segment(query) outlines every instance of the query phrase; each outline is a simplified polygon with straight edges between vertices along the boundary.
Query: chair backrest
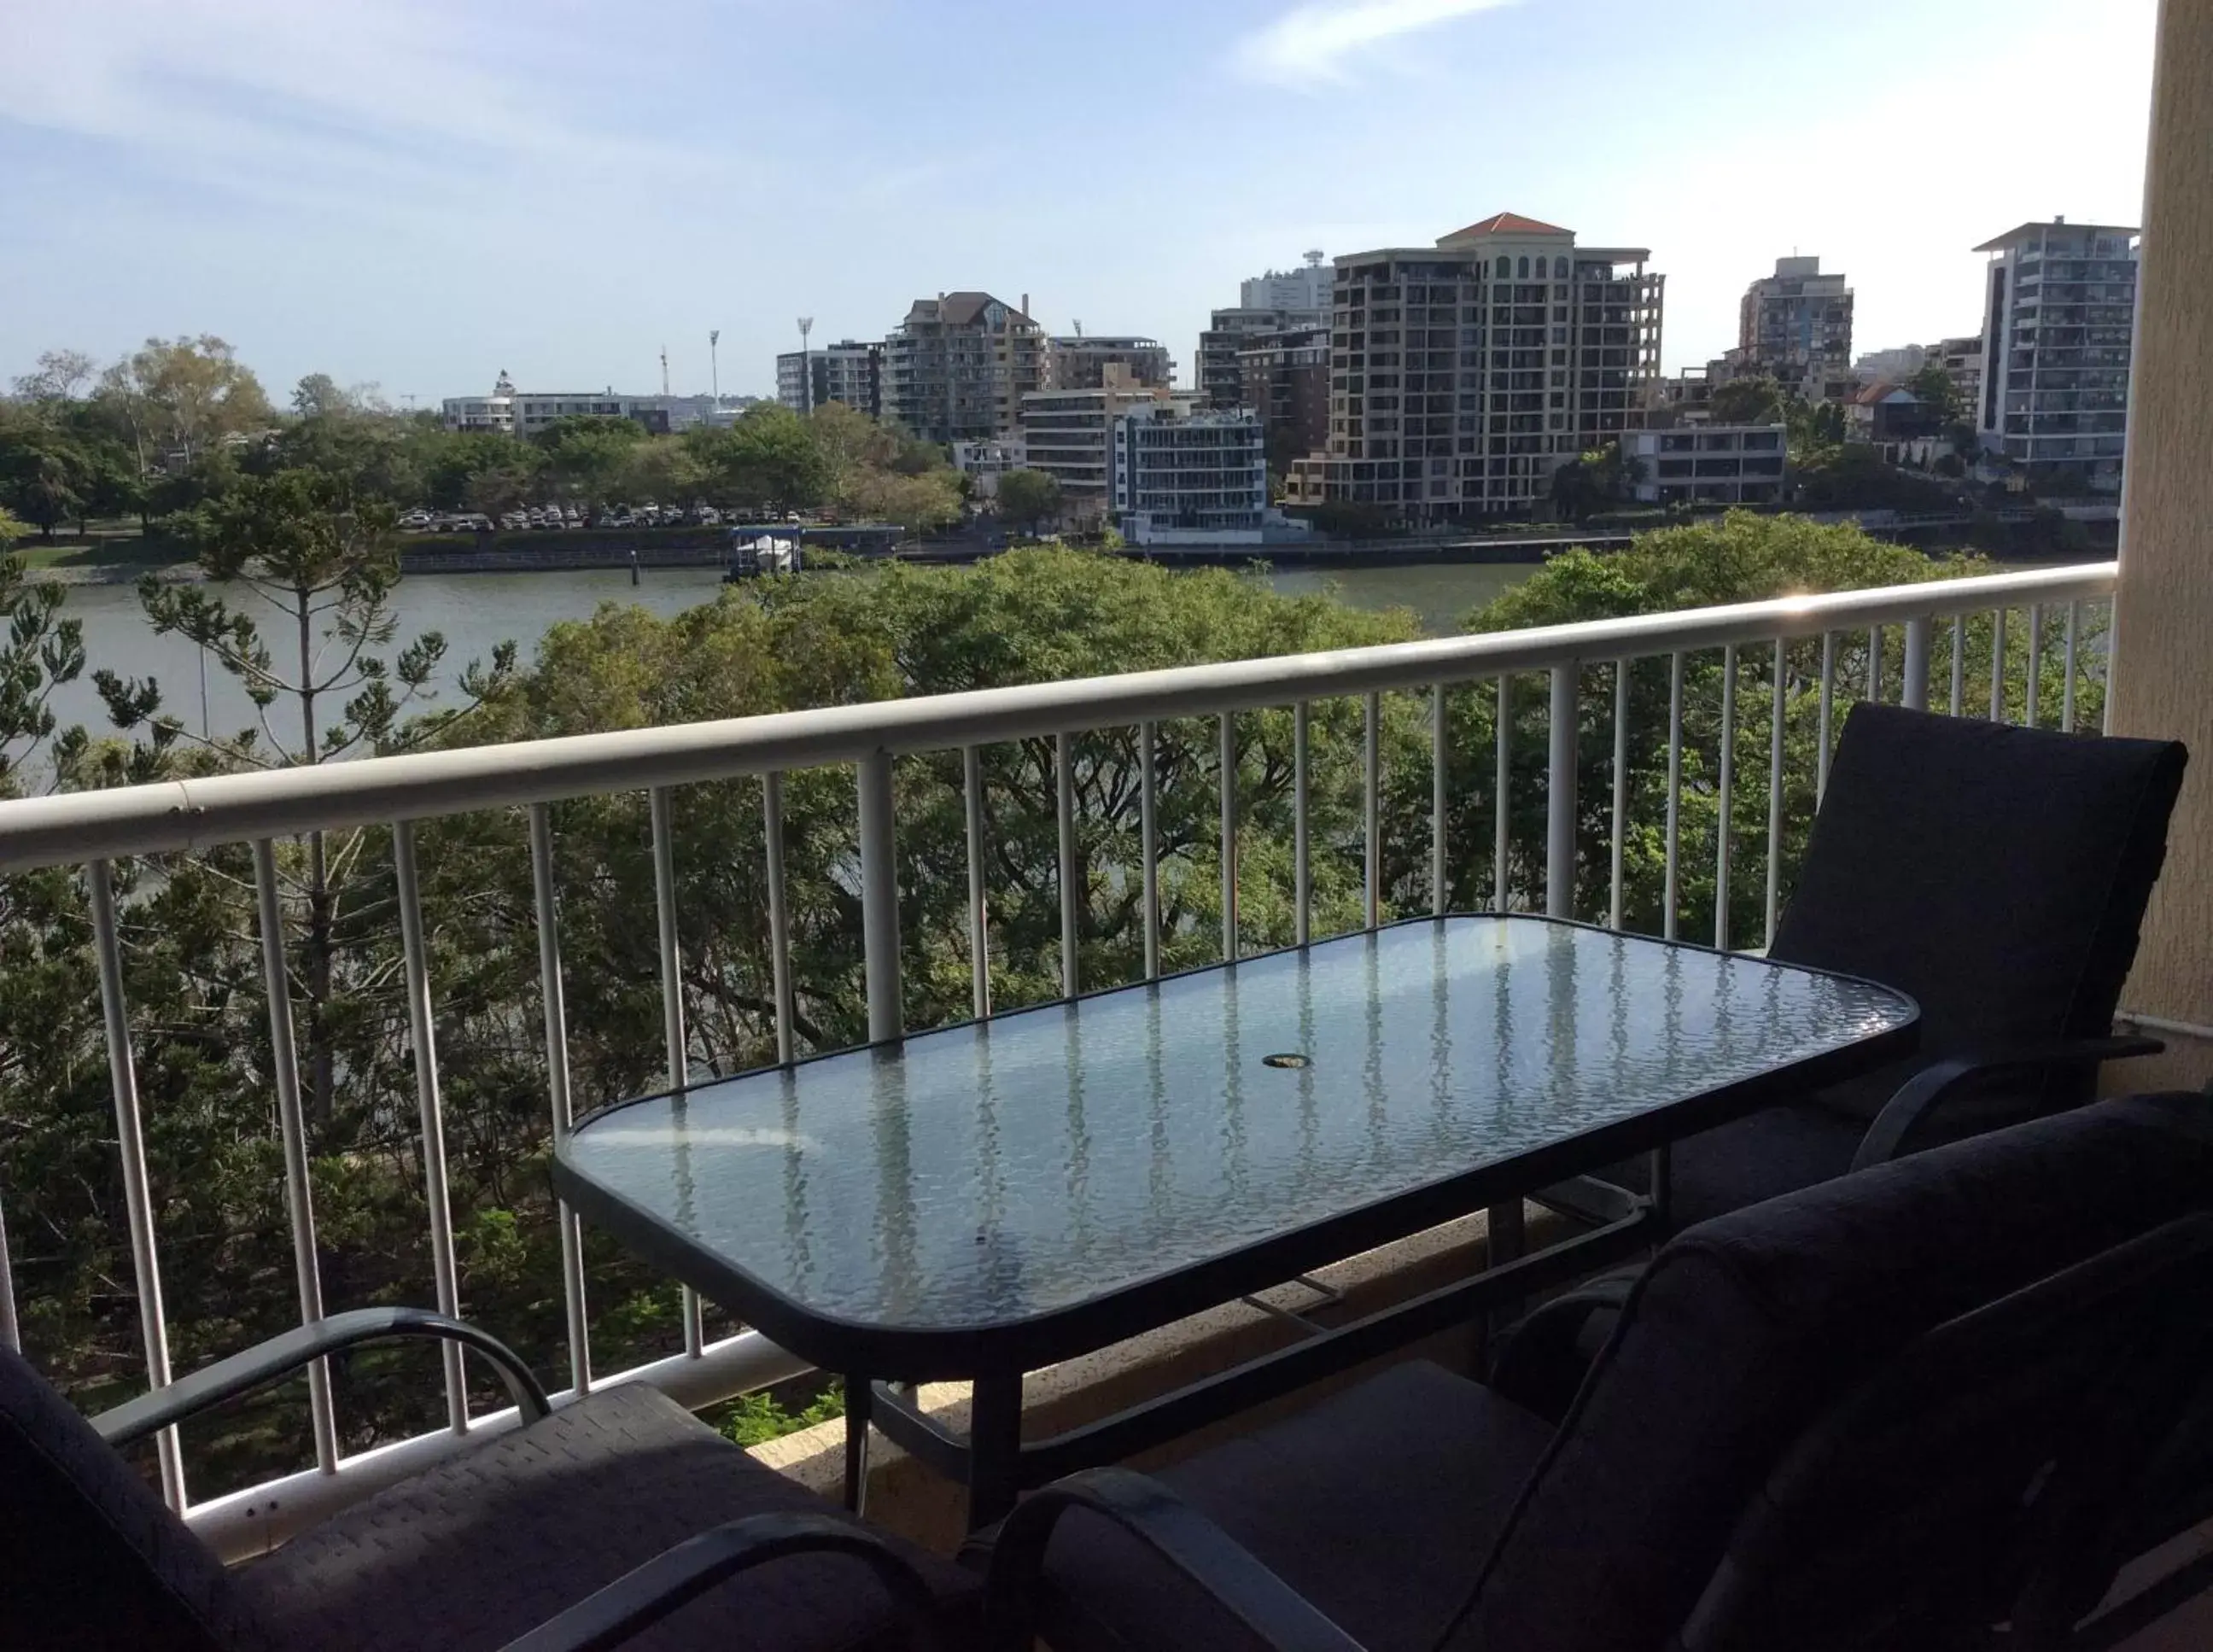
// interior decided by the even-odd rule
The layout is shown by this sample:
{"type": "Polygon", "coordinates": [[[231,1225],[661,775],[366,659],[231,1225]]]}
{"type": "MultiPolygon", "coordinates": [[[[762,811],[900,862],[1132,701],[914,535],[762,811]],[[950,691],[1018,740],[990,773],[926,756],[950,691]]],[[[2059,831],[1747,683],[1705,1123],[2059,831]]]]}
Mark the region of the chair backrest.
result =
{"type": "MultiPolygon", "coordinates": [[[[1689,1623],[1751,1509],[1808,1435],[1933,1331],[2172,1222],[2213,1209],[2213,1135],[2207,1099],[2192,1094],[2100,1104],[1976,1137],[1755,1205],[1690,1228],[1670,1242],[1645,1271],[1481,1572],[1460,1646],[1600,1652],[1662,1648],[1689,1623]]],[[[1908,1396],[1940,1408],[1959,1395],[1925,1388],[1908,1396]]]]}
{"type": "Polygon", "coordinates": [[[24,1358],[0,1346],[0,1643],[27,1652],[127,1648],[145,1652],[230,1652],[272,1645],[235,1591],[217,1559],[66,1400],[24,1358]]]}
{"type": "Polygon", "coordinates": [[[2172,1222],[1924,1334],[1874,1378],[1816,1420],[1793,1444],[1739,1523],[1715,1574],[1673,1644],[1679,1652],[1747,1652],[1784,1644],[1805,1652],[1871,1652],[1888,1647],[1960,1644],[2003,1621],[2025,1645],[2057,1645],[2104,1594],[2122,1558],[2107,1540],[2204,1384],[2213,1336],[2213,1212],[2172,1222]]]}
{"type": "Polygon", "coordinates": [[[2140,924],[2161,864],[2187,753],[2179,743],[2078,736],[1866,704],[1854,708],[1844,728],[1792,897],[1780,915],[1771,957],[1881,980],[1918,1001],[1923,1057],[1973,1053],[2027,1042],[2107,1034],[2137,947],[2140,924]]]}

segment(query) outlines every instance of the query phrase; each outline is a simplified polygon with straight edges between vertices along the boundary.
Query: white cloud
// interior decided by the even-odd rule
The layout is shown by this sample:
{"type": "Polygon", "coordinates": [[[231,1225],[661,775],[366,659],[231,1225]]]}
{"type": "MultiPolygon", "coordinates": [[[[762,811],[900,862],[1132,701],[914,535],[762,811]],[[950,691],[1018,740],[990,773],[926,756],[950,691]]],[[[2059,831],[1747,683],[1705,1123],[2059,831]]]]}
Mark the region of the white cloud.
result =
{"type": "Polygon", "coordinates": [[[683,152],[611,125],[607,92],[646,73],[649,41],[613,34],[578,0],[456,7],[433,0],[357,0],[302,5],[297,0],[89,0],[22,7],[0,0],[15,49],[0,57],[0,131],[10,121],[107,143],[162,174],[294,204],[478,205],[503,184],[564,173],[570,186],[600,172],[685,166],[683,152]]]}
{"type": "Polygon", "coordinates": [[[1305,88],[1348,80],[1356,60],[1403,36],[1515,3],[1516,0],[1312,0],[1240,41],[1235,53],[1238,68],[1253,79],[1305,88]]]}

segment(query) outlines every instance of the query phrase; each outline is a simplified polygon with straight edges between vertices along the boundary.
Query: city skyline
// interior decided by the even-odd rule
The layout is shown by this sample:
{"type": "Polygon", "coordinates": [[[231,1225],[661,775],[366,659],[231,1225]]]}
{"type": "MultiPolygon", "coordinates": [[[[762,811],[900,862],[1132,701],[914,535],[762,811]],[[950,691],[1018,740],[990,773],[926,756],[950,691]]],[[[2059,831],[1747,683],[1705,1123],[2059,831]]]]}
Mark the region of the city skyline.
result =
{"type": "Polygon", "coordinates": [[[1663,365],[1673,372],[1729,346],[1744,287],[1795,251],[1851,280],[1862,351],[1968,332],[1981,325],[1984,238],[2023,219],[2137,222],[2149,69],[2150,0],[2091,8],[1969,0],[1932,9],[1890,0],[1753,32],[1737,6],[1693,0],[1665,18],[1610,0],[1231,0],[1203,11],[1144,0],[1112,15],[1038,15],[987,0],[912,11],[880,0],[826,0],[799,21],[761,7],[667,6],[641,17],[580,2],[552,29],[504,0],[453,13],[382,0],[310,17],[274,0],[96,0],[67,9],[0,0],[20,49],[0,71],[0,155],[21,229],[0,253],[0,380],[57,346],[113,358],[150,334],[216,332],[279,393],[307,371],[379,383],[395,404],[483,392],[502,368],[529,387],[657,388],[664,344],[678,393],[709,388],[708,331],[719,327],[722,389],[766,397],[800,314],[819,316],[817,338],[882,338],[918,297],[968,289],[1031,302],[1046,330],[1147,334],[1167,344],[1187,386],[1198,332],[1245,279],[1320,246],[1332,256],[1414,244],[1500,210],[1566,225],[1588,243],[1649,245],[1668,283],[1663,365]],[[1104,64],[1141,54],[1143,85],[1109,79],[1115,141],[1069,149],[1042,174],[993,131],[1036,132],[1038,53],[1104,64]],[[2064,119],[2039,114],[2044,90],[2064,83],[2064,119]],[[1010,105],[977,119],[979,91],[1010,105]]]}

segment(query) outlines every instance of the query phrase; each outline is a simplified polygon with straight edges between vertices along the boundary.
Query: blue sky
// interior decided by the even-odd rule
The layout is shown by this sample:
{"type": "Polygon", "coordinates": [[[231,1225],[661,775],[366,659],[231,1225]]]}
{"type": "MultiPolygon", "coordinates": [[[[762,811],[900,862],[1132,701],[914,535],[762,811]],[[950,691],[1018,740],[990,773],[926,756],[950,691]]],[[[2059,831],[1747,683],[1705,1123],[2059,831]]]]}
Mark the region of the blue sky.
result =
{"type": "Polygon", "coordinates": [[[978,287],[1032,305],[1051,329],[1150,332],[1169,344],[1184,377],[1209,308],[1235,302],[1238,279],[1301,253],[1416,244],[1501,209],[1572,227],[1588,244],[1649,246],[1667,281],[1666,362],[1701,362],[1731,343],[1744,283],[1795,248],[1853,277],[1862,350],[1977,328],[1981,241],[2029,217],[2137,222],[2155,0],[0,0],[0,380],[54,345],[113,357],[149,334],[221,333],[278,393],[309,370],[424,399],[479,391],[504,367],[526,387],[655,387],[664,343],[678,391],[709,387],[708,330],[719,327],[722,387],[764,393],[803,313],[818,340],[882,335],[918,295],[978,287]]]}

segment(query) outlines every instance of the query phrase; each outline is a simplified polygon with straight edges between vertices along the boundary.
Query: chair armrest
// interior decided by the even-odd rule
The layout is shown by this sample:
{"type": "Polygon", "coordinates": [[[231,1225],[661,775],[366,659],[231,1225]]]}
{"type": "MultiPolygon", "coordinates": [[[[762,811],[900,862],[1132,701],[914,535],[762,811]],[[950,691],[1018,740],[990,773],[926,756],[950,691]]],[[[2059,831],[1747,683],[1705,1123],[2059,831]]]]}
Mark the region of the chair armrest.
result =
{"type": "Polygon", "coordinates": [[[1539,1305],[1505,1333],[1494,1360],[1488,1386],[1501,1398],[1557,1424],[1571,1404],[1586,1373],[1614,1326],[1643,1270],[1639,1266],[1595,1277],[1539,1305]]]}
{"type": "Polygon", "coordinates": [[[508,1643],[502,1652],[605,1652],[625,1643],[741,1571],[789,1557],[811,1553],[839,1553],[858,1559],[871,1569],[912,1618],[920,1644],[933,1645],[935,1596],[921,1575],[875,1531],[839,1513],[761,1514],[722,1525],[680,1543],[623,1576],[546,1623],[508,1643]]]}
{"type": "Polygon", "coordinates": [[[456,1342],[483,1355],[495,1368],[527,1423],[550,1414],[549,1398],[527,1363],[497,1338],[473,1326],[426,1310],[406,1308],[375,1308],[338,1314],[287,1332],[92,1418],[94,1429],[111,1445],[121,1448],[222,1403],[280,1381],[319,1358],[368,1342],[412,1337],[456,1342]]]}
{"type": "Polygon", "coordinates": [[[1958,1058],[1937,1062],[1913,1076],[1898,1090],[1871,1125],[1856,1153],[1851,1167],[1855,1171],[1900,1156],[1908,1139],[1943,1104],[1984,1078],[1998,1074],[2051,1069],[2094,1068],[2107,1060],[2158,1053],[2166,1047],[2158,1039],[2116,1036],[2058,1041],[1982,1057],[1958,1058]]]}
{"type": "Polygon", "coordinates": [[[1228,1615],[1277,1652],[1363,1652],[1356,1642],[1210,1519],[1149,1476],[1118,1467],[1082,1471],[1050,1484],[1025,1499],[1003,1525],[993,1551],[986,1595],[987,1644],[1001,1652],[1032,1647],[1033,1609],[1048,1544],[1058,1521],[1070,1509],[1081,1509],[1121,1527],[1216,1600],[1228,1615]]]}

